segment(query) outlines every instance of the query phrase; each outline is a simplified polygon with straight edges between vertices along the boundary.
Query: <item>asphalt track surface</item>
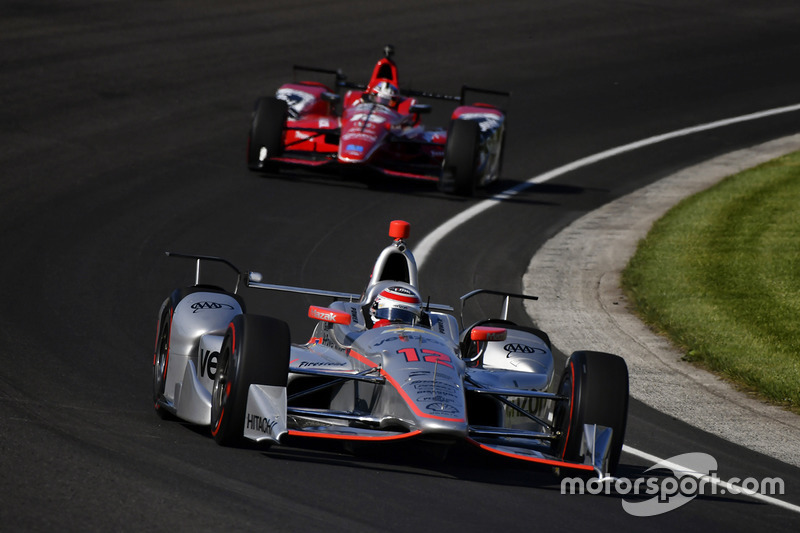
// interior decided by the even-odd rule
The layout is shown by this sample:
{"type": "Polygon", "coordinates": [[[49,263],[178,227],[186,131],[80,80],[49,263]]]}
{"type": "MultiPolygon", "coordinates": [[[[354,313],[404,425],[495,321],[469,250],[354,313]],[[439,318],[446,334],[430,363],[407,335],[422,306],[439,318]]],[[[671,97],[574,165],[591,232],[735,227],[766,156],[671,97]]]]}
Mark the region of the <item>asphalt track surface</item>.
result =
{"type": "MultiPolygon", "coordinates": [[[[477,201],[442,196],[429,186],[397,182],[379,186],[307,176],[256,177],[244,168],[245,138],[253,101],[289,78],[292,63],[342,68],[355,80],[366,78],[384,43],[395,44],[401,79],[414,88],[456,93],[462,83],[513,91],[503,181],[487,195],[589,154],[684,127],[796,103],[800,92],[798,8],[795,2],[651,1],[633,2],[407,2],[401,3],[317,2],[271,5],[265,2],[5,2],[0,8],[0,241],[2,245],[0,323],[3,363],[0,367],[0,523],[3,529],[52,530],[232,529],[286,531],[526,530],[541,528],[684,530],[797,530],[800,514],[729,493],[701,496],[673,512],[639,519],[624,512],[619,495],[561,495],[559,479],[549,471],[460,451],[444,463],[401,449],[354,457],[330,446],[222,450],[203,430],[154,416],[150,400],[152,353],[157,307],[173,288],[193,281],[193,265],[163,257],[164,250],[222,255],[243,268],[260,270],[270,282],[360,292],[393,218],[412,222],[411,244],[477,201]]],[[[586,212],[695,162],[800,131],[800,117],[794,113],[698,134],[619,156],[534,187],[479,215],[432,249],[421,274],[423,291],[435,301],[452,301],[475,286],[520,291],[522,276],[537,248],[586,212]]],[[[661,457],[704,451],[718,459],[720,477],[783,477],[787,501],[800,505],[800,470],[632,402],[626,444],[661,457]]],[[[304,299],[244,291],[250,311],[286,317],[298,342],[311,331],[304,299]]],[[[620,475],[634,478],[652,464],[624,454],[620,475]]]]}

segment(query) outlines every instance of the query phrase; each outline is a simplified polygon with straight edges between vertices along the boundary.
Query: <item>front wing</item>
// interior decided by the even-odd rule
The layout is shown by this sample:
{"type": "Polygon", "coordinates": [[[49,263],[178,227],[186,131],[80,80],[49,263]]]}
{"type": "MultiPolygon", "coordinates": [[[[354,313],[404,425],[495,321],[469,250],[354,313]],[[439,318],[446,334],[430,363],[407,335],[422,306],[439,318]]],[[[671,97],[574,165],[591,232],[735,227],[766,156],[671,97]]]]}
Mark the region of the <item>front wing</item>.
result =
{"type": "Polygon", "coordinates": [[[330,137],[338,138],[339,130],[306,128],[300,127],[288,127],[286,132],[292,132],[292,136],[287,136],[282,153],[270,160],[286,165],[316,169],[325,169],[357,172],[365,169],[388,176],[431,181],[439,181],[441,174],[441,163],[436,156],[423,154],[424,150],[433,151],[440,151],[443,158],[444,147],[441,143],[431,142],[424,139],[411,139],[395,138],[387,142],[382,155],[366,163],[343,163],[338,160],[338,144],[330,143],[330,137]],[[405,161],[399,147],[411,145],[421,153],[405,161]]]}
{"type": "MultiPolygon", "coordinates": [[[[392,431],[362,427],[371,424],[377,426],[381,419],[359,414],[332,410],[289,407],[287,403],[287,392],[285,387],[251,385],[249,389],[243,436],[257,442],[282,443],[286,436],[372,442],[393,441],[427,436],[426,432],[416,429],[405,431],[392,431]]],[[[558,468],[565,468],[603,474],[607,469],[612,433],[612,429],[592,424],[585,424],[582,445],[584,462],[580,463],[565,460],[552,454],[549,443],[555,436],[551,433],[543,433],[525,430],[479,426],[469,426],[462,438],[467,442],[485,451],[511,458],[558,468]]],[[[338,379],[364,379],[363,375],[352,374],[346,375],[336,372],[328,375],[338,379]]],[[[512,392],[524,395],[524,391],[499,390],[482,392],[506,395],[512,392]]],[[[547,393],[531,392],[539,396],[547,393]]],[[[319,375],[325,371],[315,371],[319,375]]],[[[372,380],[380,378],[366,378],[372,380]]]]}

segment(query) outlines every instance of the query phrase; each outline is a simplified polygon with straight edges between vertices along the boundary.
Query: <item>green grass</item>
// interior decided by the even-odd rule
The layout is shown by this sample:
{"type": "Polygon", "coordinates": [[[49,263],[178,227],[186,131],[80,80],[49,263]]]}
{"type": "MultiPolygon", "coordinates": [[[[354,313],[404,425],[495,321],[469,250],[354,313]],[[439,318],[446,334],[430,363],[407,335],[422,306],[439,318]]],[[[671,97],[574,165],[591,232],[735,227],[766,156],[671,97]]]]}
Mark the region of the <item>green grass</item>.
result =
{"type": "Polygon", "coordinates": [[[644,321],[669,337],[686,352],[685,358],[707,367],[746,389],[755,391],[769,401],[800,412],[800,151],[728,178],[711,188],[680,203],[654,225],[623,273],[623,287],[644,321]]]}

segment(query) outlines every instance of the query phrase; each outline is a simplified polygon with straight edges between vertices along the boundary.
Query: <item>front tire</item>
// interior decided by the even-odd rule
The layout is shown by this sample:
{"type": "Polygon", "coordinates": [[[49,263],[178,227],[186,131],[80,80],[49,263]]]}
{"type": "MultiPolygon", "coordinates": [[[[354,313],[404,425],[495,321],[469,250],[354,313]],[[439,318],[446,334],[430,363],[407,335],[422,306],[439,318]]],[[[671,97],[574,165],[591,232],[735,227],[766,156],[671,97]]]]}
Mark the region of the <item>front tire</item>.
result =
{"type": "Polygon", "coordinates": [[[480,126],[477,122],[469,120],[455,120],[451,124],[447,139],[443,169],[443,173],[438,186],[442,191],[462,196],[470,196],[474,195],[478,179],[477,169],[480,155],[480,126]]]}
{"type": "Polygon", "coordinates": [[[618,466],[625,435],[629,394],[627,365],[621,357],[601,352],[579,351],[572,354],[563,373],[557,393],[571,399],[569,403],[562,401],[556,407],[554,415],[554,426],[561,436],[553,442],[553,454],[570,462],[583,462],[581,451],[584,424],[595,424],[611,428],[613,432],[608,461],[608,471],[603,474],[613,474],[618,466]]]}
{"type": "Polygon", "coordinates": [[[242,443],[248,392],[251,384],[279,386],[287,387],[290,346],[289,326],[284,322],[270,317],[255,315],[238,315],[231,322],[224,338],[212,392],[211,419],[211,434],[219,445],[232,446],[242,443]]]}
{"type": "Polygon", "coordinates": [[[276,163],[269,160],[282,154],[283,148],[283,133],[288,113],[288,106],[286,102],[274,97],[265,97],[258,100],[255,107],[248,139],[248,168],[253,171],[266,171],[277,172],[278,167],[276,163]]]}

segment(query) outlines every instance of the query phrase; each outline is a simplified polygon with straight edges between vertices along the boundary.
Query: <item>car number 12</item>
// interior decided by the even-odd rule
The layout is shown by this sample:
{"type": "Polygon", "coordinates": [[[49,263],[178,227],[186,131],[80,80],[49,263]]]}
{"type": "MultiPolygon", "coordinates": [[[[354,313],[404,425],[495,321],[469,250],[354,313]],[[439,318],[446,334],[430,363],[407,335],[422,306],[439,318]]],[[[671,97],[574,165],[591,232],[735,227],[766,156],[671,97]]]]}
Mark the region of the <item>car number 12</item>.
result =
{"type": "Polygon", "coordinates": [[[431,363],[440,364],[453,368],[452,359],[446,354],[428,349],[419,350],[416,348],[406,348],[398,350],[398,353],[404,355],[408,362],[417,362],[422,361],[431,363]],[[420,350],[422,354],[420,357],[420,350]]]}

